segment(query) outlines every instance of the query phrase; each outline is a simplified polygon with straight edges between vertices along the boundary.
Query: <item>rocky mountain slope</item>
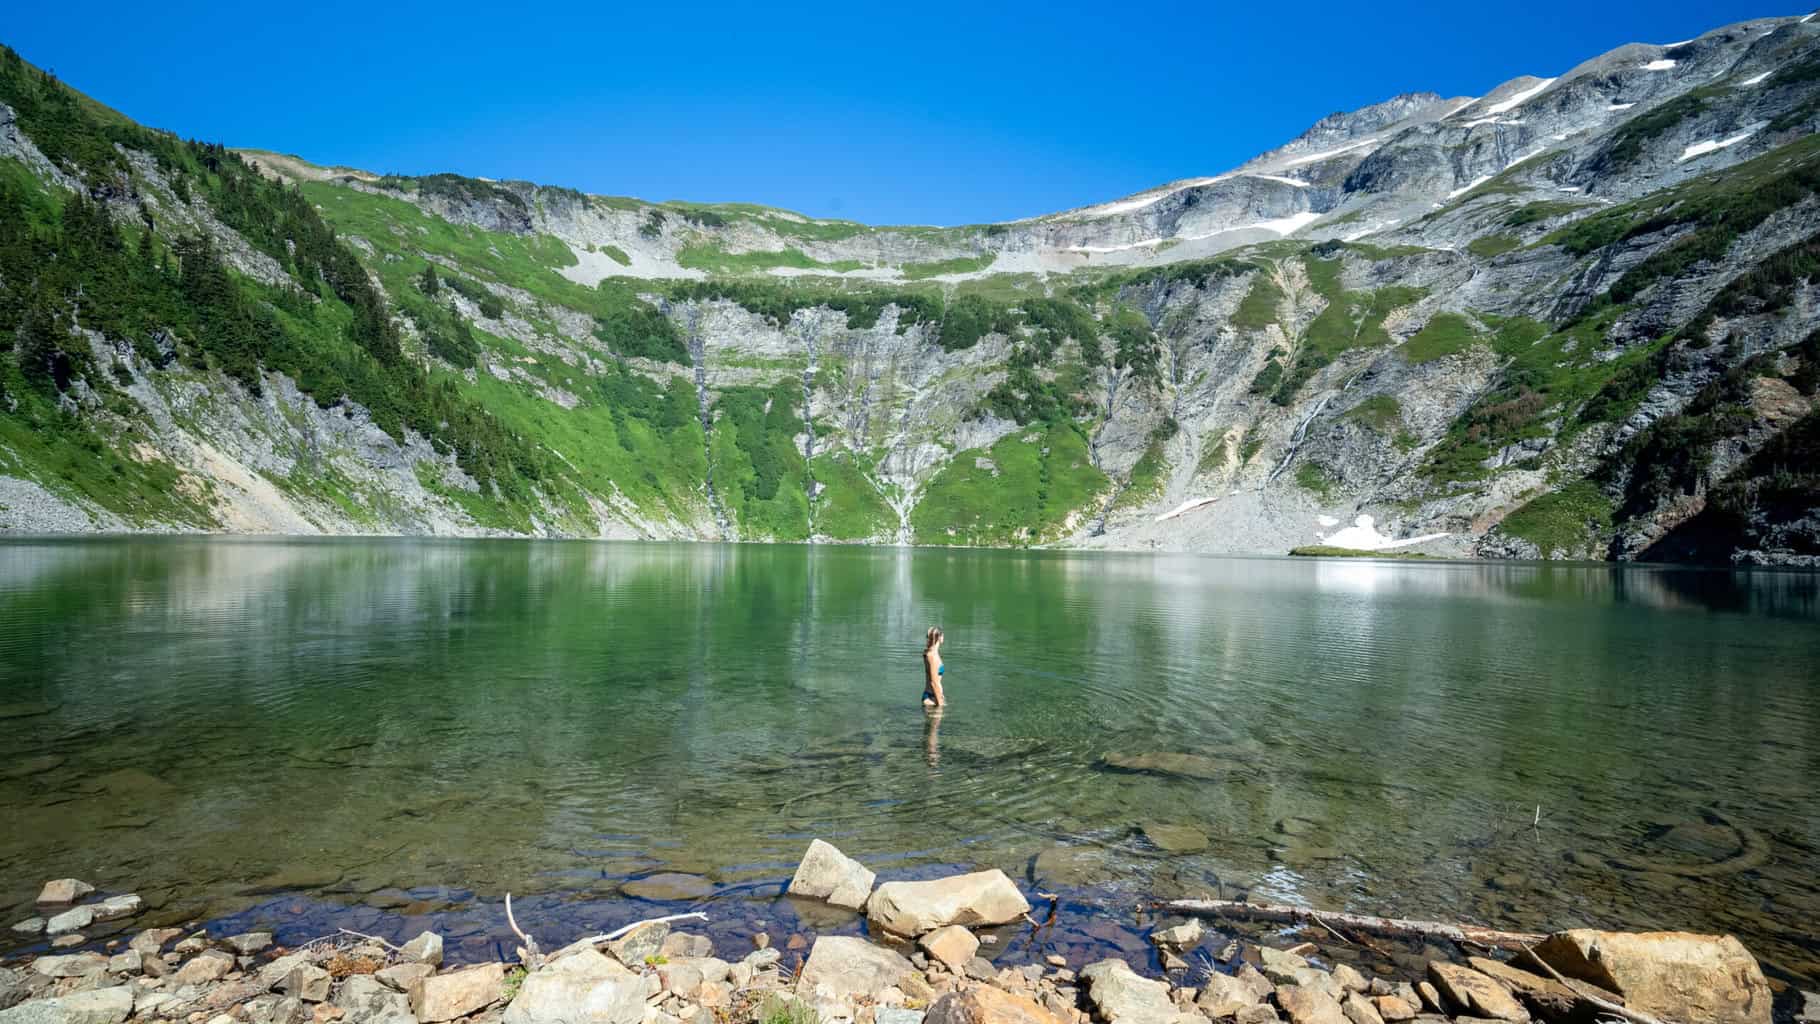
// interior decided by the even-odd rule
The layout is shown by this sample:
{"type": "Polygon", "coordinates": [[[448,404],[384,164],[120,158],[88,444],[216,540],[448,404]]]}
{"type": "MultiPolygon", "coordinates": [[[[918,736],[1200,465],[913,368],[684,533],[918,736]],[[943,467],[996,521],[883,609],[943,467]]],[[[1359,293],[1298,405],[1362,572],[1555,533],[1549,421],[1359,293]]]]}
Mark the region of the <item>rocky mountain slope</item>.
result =
{"type": "Polygon", "coordinates": [[[1321,120],[1301,136],[1228,172],[1023,222],[950,228],[865,226],[754,206],[654,202],[442,175],[406,179],[193,143],[135,125],[6,53],[0,63],[0,529],[427,533],[1098,547],[1273,553],[1314,544],[1500,557],[1595,557],[1815,564],[1820,557],[1820,312],[1809,286],[1820,254],[1820,22],[1803,16],[1746,21],[1671,46],[1628,45],[1553,77],[1520,77],[1479,98],[1413,94],[1321,120]]]}

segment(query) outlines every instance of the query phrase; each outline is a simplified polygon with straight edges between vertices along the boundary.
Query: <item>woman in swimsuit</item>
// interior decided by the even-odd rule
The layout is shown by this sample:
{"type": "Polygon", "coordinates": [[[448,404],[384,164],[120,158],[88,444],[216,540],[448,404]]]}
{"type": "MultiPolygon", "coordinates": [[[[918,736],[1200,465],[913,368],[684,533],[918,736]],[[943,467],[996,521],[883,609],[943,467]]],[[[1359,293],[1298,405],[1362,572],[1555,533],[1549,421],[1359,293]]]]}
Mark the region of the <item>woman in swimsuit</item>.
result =
{"type": "Polygon", "coordinates": [[[945,668],[939,651],[943,640],[943,632],[940,627],[933,626],[928,629],[926,636],[926,646],[923,658],[925,665],[925,689],[922,696],[922,703],[925,708],[939,708],[945,706],[945,696],[942,684],[942,678],[945,668]]]}

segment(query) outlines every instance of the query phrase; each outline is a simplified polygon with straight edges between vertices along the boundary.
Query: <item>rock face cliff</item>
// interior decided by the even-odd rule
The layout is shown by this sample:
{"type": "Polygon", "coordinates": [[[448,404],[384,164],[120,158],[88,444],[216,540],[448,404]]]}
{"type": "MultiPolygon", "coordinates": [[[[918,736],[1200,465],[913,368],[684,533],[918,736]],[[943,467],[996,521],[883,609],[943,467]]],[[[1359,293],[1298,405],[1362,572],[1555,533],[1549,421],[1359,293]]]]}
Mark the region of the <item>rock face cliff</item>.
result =
{"type": "Polygon", "coordinates": [[[1492,557],[1595,557],[1814,564],[1820,553],[1820,314],[1809,285],[1820,258],[1820,23],[1789,16],[1727,26],[1675,46],[1628,45],[1551,77],[1520,77],[1479,98],[1412,94],[1322,119],[1301,136],[1228,172],[1028,221],[954,228],[874,227],[753,206],[654,203],[510,181],[384,177],[268,153],[195,146],[133,125],[8,56],[0,84],[0,290],[0,529],[431,533],[1097,547],[1276,553],[1320,543],[1492,557]]]}

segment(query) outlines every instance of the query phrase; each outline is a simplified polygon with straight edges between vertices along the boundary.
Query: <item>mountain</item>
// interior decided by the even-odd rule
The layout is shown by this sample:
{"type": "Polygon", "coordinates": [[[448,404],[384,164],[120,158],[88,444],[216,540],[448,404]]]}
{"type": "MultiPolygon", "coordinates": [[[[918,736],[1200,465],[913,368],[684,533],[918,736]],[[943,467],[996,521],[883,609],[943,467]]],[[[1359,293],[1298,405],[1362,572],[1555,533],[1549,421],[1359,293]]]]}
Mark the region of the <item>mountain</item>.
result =
{"type": "Polygon", "coordinates": [[[1405,546],[1447,555],[1820,564],[1820,305],[1810,283],[1820,262],[1820,23],[1807,16],[1744,21],[1671,46],[1630,44],[1551,77],[1519,77],[1478,98],[1416,93],[1322,119],[1299,137],[1226,172],[1036,219],[965,227],[869,226],[754,205],[657,202],[443,174],[408,179],[190,141],[139,126],[5,52],[0,59],[0,530],[471,534],[1089,547],[1280,553],[1302,545],[1405,546]]]}

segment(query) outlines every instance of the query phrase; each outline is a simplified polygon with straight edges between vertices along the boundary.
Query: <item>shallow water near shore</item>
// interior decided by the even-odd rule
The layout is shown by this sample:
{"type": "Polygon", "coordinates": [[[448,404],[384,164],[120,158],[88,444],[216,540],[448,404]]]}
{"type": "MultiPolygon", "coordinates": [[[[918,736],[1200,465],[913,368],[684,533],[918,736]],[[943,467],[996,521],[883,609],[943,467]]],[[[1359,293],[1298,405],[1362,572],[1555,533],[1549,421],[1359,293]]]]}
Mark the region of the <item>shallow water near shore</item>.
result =
{"type": "MultiPolygon", "coordinates": [[[[154,917],[216,919],[222,928],[273,926],[292,942],[343,926],[397,936],[434,923],[459,959],[510,951],[498,900],[509,890],[546,942],[677,908],[707,906],[713,934],[858,930],[857,918],[778,895],[810,837],[828,839],[890,880],[996,865],[1030,889],[1066,896],[1065,942],[1141,950],[1130,910],[1147,897],[1234,896],[1524,929],[1587,925],[1733,932],[1777,974],[1820,980],[1820,576],[1658,568],[749,546],[382,540],[97,539],[0,542],[0,906],[23,919],[42,880],[67,874],[147,897],[154,917]],[[936,720],[918,709],[920,636],[932,622],[946,627],[950,708],[936,720]]],[[[1001,950],[1036,941],[1007,932],[1001,950]]]]}

